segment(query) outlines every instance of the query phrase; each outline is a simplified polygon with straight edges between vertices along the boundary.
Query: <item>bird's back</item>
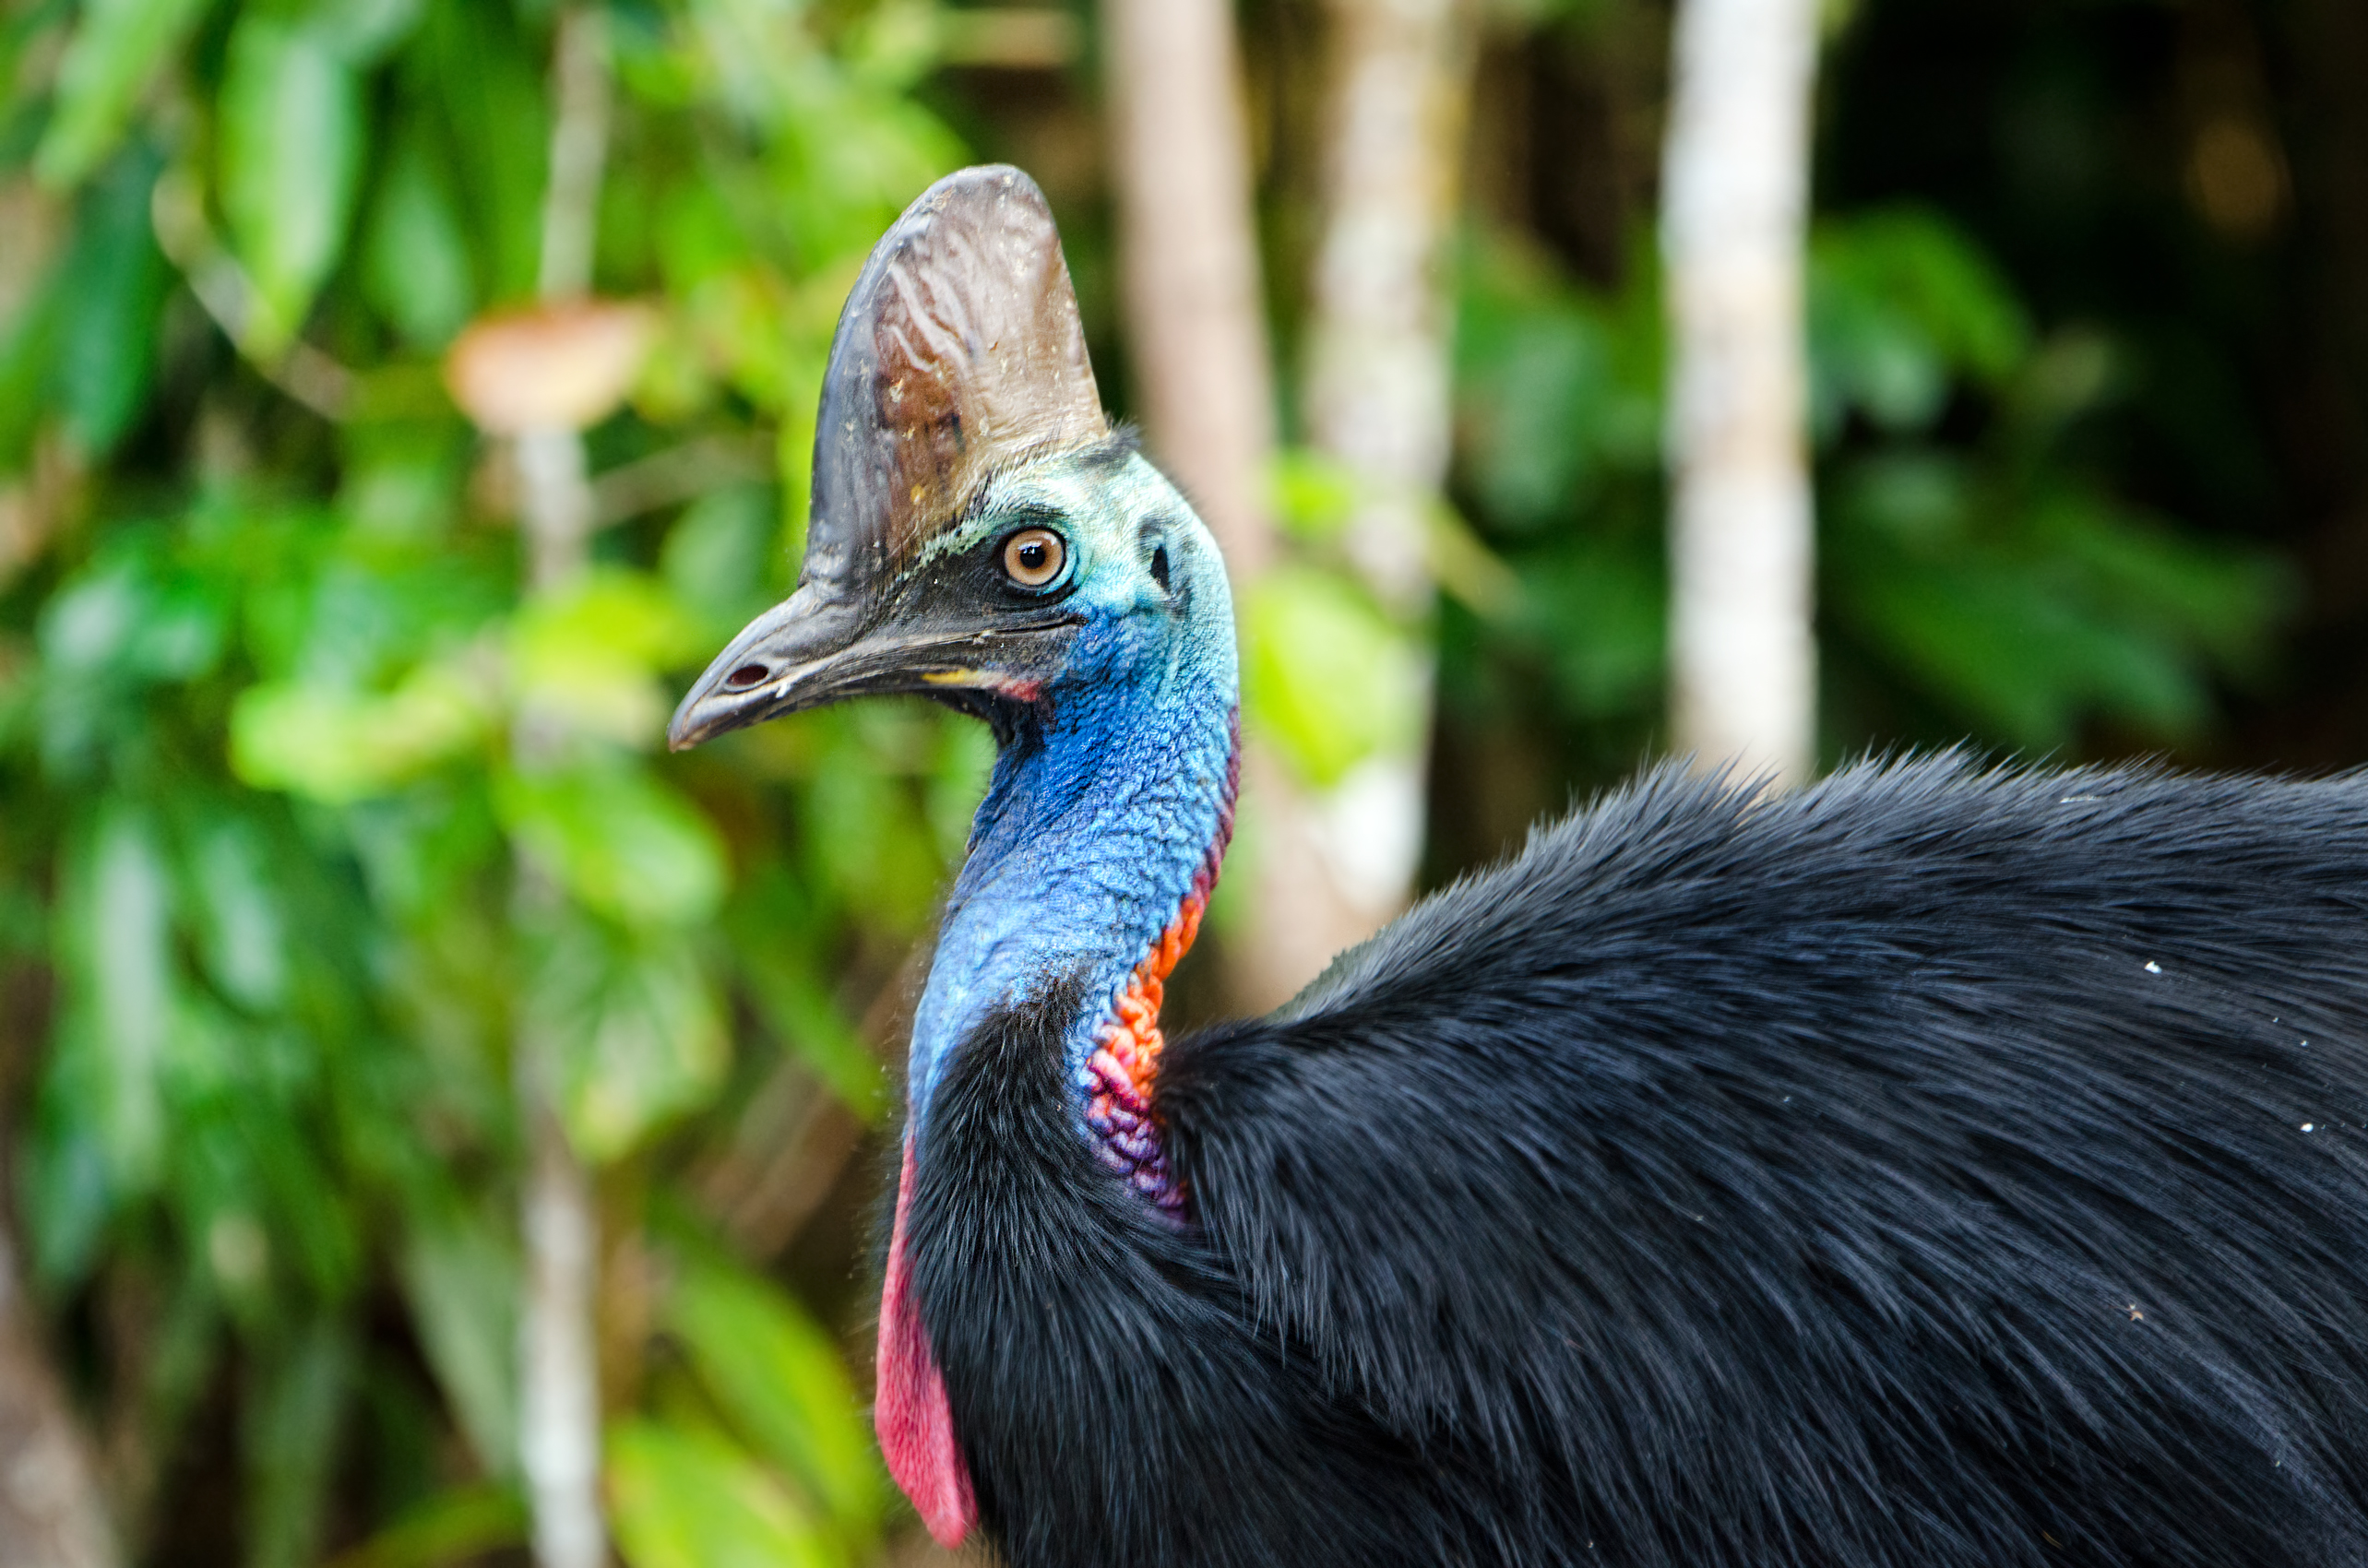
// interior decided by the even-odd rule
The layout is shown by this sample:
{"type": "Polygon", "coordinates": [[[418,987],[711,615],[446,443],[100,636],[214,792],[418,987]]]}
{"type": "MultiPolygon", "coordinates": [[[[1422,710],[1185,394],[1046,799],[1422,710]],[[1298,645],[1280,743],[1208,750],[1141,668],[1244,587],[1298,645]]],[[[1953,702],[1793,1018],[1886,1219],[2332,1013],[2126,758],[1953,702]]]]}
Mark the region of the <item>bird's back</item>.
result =
{"type": "Polygon", "coordinates": [[[1516,861],[1428,900],[1274,1016],[1172,1042],[1153,1100],[1187,1202],[1181,1227],[1100,1172],[1073,1134],[1051,1035],[1071,1000],[1053,995],[989,1020],[939,1091],[931,1135],[964,1151],[913,1194],[915,1277],[982,1509],[1014,1564],[1672,1564],[2337,1563],[2368,1560],[2368,778],[2265,783],[2141,772],[1984,773],[1942,759],[1855,768],[1800,795],[1757,802],[1664,771],[1538,837],[1516,861]]]}

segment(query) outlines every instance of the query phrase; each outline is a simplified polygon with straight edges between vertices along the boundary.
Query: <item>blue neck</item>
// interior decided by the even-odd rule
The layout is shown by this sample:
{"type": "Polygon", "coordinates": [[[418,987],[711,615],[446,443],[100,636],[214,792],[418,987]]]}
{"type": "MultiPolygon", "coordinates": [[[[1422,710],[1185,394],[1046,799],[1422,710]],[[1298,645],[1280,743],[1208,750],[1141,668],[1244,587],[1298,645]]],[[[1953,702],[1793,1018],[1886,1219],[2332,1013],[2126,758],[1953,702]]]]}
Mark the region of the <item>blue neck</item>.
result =
{"type": "Polygon", "coordinates": [[[908,1074],[913,1126],[925,1137],[929,1099],[950,1053],[988,1014],[1083,973],[1085,1005],[1067,1033],[1067,1076],[1082,1107],[1088,1060],[1123,988],[1198,884],[1204,894],[1231,828],[1238,688],[1229,602],[1221,580],[1184,618],[1130,616],[1081,628],[1072,666],[1081,677],[1049,693],[1002,752],[973,826],[970,854],[948,900],[933,967],[916,1014],[908,1074]]]}

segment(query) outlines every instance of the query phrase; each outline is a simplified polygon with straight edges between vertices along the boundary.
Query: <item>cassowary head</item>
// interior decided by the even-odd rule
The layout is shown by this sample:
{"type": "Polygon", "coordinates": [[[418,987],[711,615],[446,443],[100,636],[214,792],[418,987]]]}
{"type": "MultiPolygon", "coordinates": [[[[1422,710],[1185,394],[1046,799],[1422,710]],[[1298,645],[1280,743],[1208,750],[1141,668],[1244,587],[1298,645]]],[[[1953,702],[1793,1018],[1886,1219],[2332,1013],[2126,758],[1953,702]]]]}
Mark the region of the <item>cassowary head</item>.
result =
{"type": "Polygon", "coordinates": [[[1039,188],[1021,171],[999,166],[965,170],[934,184],[880,241],[852,291],[837,328],[818,415],[811,517],[803,567],[795,594],[755,620],[716,659],[676,709],[668,737],[674,749],[780,714],[863,694],[922,693],[986,717],[1006,734],[1017,717],[1069,688],[1120,686],[1167,662],[1197,594],[1226,607],[1216,548],[1188,505],[1103,415],[1057,232],[1039,188]]]}
{"type": "Polygon", "coordinates": [[[962,1125],[932,1122],[932,1104],[961,1047],[1020,1008],[1063,1011],[1052,1043],[1072,1154],[1123,1180],[1154,1214],[1180,1215],[1183,1197],[1145,1099],[1163,1043],[1157,1018],[1165,979],[1196,932],[1229,836],[1238,768],[1237,686],[1230,596],[1215,546],[1189,505],[1103,417],[1057,235],[1040,191],[1017,170],[984,167],[941,180],[907,211],[875,250],[840,317],[820,404],[807,552],[797,591],[736,636],[684,697],[669,731],[674,748],[775,715],[866,693],[921,693],[986,718],[1003,742],[915,1011],[908,1069],[904,1162],[883,1289],[875,1419],[889,1467],[941,1541],[961,1540],[977,1517],[976,1496],[912,1282],[922,1249],[910,1240],[917,1172],[965,1167],[962,1125]]]}

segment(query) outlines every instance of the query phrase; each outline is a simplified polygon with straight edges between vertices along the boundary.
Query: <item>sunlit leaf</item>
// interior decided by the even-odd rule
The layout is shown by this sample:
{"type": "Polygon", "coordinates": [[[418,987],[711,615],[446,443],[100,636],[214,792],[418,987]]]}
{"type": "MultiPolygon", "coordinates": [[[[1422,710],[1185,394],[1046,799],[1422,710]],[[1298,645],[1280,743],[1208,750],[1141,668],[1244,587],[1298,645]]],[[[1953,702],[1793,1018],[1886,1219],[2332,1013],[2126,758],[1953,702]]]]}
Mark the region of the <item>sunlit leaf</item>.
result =
{"type": "Polygon", "coordinates": [[[656,580],[637,574],[610,570],[587,573],[567,588],[535,600],[515,620],[510,639],[511,681],[519,704],[529,711],[557,716],[575,731],[640,747],[653,746],[661,735],[671,695],[657,682],[658,671],[704,649],[698,627],[656,580]]]}
{"type": "Polygon", "coordinates": [[[370,694],[301,683],[268,683],[242,693],[231,713],[231,763],[241,778],[257,787],[288,790],[329,802],[351,802],[402,784],[481,742],[495,717],[493,695],[465,668],[434,663],[416,670],[389,694],[370,694]]]}
{"type": "Polygon", "coordinates": [[[1293,566],[1267,575],[1245,598],[1243,612],[1244,718],[1279,746],[1304,779],[1320,788],[1339,783],[1357,764],[1378,754],[1410,748],[1420,736],[1425,688],[1422,657],[1410,636],[1393,624],[1362,591],[1337,575],[1293,566]]]}
{"type": "Polygon", "coordinates": [[[848,1527],[863,1534],[875,1527],[887,1492],[863,1405],[832,1338],[786,1295],[757,1278],[710,1264],[687,1269],[669,1302],[668,1322],[709,1395],[753,1446],[802,1482],[811,1496],[848,1527]]]}
{"type": "Polygon", "coordinates": [[[1278,456],[1269,477],[1270,500],[1277,520],[1292,534],[1311,540],[1326,540],[1335,536],[1353,520],[1360,497],[1359,477],[1348,467],[1309,448],[1291,448],[1278,456]]]}
{"type": "Polygon", "coordinates": [[[596,761],[581,766],[506,778],[496,796],[506,823],[524,850],[585,906],[632,926],[681,926],[709,919],[720,906],[726,881],[722,847],[712,827],[695,807],[635,767],[596,761]]]}
{"type": "Polygon", "coordinates": [[[86,0],[78,24],[59,68],[56,108],[36,152],[34,164],[41,178],[54,187],[76,184],[99,165],[117,145],[137,102],[206,8],[209,0],[86,0]]]}
{"type": "Polygon", "coordinates": [[[295,334],[341,252],[351,214],[361,160],[363,132],[360,86],[352,67],[325,30],[292,21],[270,10],[246,12],[232,34],[220,101],[220,178],[222,206],[235,245],[256,291],[257,315],[246,328],[256,346],[268,352],[284,344],[295,334]]]}
{"type": "Polygon", "coordinates": [[[838,1568],[843,1560],[763,1467],[719,1436],[649,1420],[630,1420],[613,1427],[607,1441],[606,1478],[619,1550],[630,1568],[838,1568]]]}

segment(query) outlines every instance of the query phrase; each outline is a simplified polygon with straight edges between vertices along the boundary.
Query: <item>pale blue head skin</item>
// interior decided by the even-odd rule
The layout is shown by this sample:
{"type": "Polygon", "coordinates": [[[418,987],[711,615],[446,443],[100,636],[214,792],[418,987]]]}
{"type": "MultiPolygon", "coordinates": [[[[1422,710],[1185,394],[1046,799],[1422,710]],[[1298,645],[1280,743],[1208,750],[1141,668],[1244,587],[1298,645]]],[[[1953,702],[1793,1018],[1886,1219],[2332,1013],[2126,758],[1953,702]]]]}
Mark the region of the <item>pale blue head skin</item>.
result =
{"type": "Polygon", "coordinates": [[[992,1012],[1082,973],[1086,1004],[1067,1034],[1068,1066],[1082,1106],[1088,1056],[1131,972],[1169,925],[1230,830],[1238,674],[1231,599],[1222,562],[1212,538],[1181,494],[1145,459],[1130,452],[1115,462],[1056,457],[998,476],[967,522],[934,541],[923,560],[966,550],[1034,521],[1052,525],[1068,543],[1067,575],[1046,588],[1084,617],[1060,664],[1041,679],[1030,723],[1002,748],[946,911],[934,964],[915,1016],[908,1079],[913,1128],[926,1140],[929,1103],[951,1051],[992,1012]],[[1158,582],[1153,564],[1164,548],[1167,588],[1158,582]]]}

